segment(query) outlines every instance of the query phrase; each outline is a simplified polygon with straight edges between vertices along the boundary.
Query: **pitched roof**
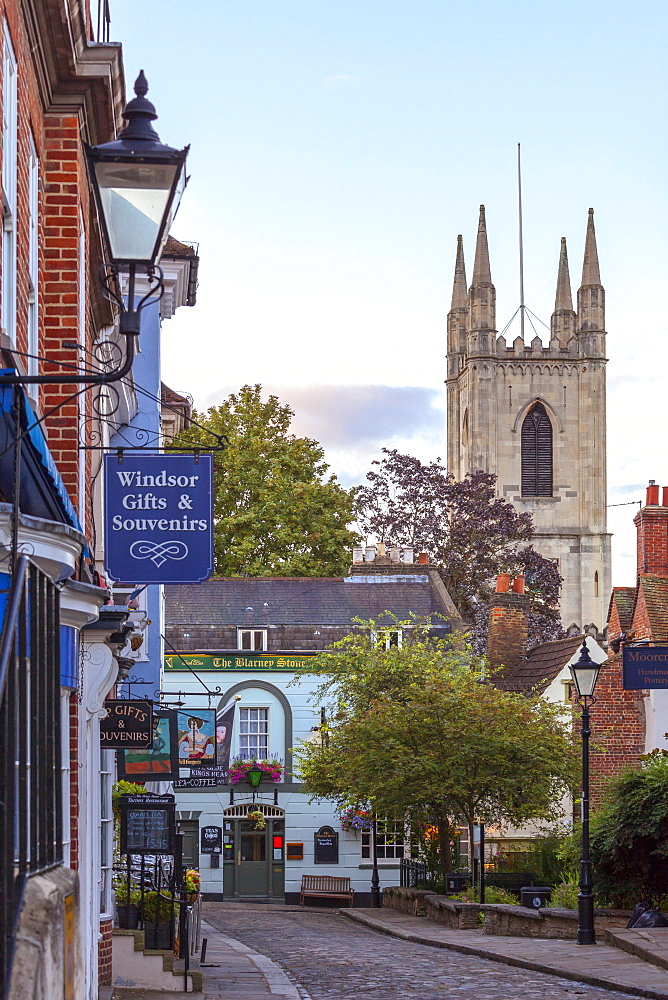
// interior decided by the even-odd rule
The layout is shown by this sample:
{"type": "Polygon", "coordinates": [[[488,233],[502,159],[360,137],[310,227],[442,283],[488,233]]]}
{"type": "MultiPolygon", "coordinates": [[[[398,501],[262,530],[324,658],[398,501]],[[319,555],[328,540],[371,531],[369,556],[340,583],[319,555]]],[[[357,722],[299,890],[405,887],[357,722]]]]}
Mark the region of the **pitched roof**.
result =
{"type": "Polygon", "coordinates": [[[626,631],[631,627],[636,598],[636,588],[632,587],[614,587],[612,593],[608,613],[608,622],[610,619],[613,603],[616,605],[619,620],[622,631],[626,631]]]}
{"type": "Polygon", "coordinates": [[[516,692],[544,691],[570,660],[585,638],[582,634],[540,644],[529,651],[525,659],[511,670],[503,671],[496,683],[499,687],[516,692]]]}
{"type": "Polygon", "coordinates": [[[426,616],[445,615],[445,609],[427,576],[402,576],[391,582],[369,582],[353,578],[267,577],[245,578],[214,578],[195,587],[187,585],[165,586],[167,625],[257,626],[274,625],[350,625],[355,617],[381,619],[386,611],[403,620],[413,615],[426,616]]]}
{"type": "Polygon", "coordinates": [[[638,579],[638,586],[644,596],[651,635],[651,642],[662,643],[668,642],[668,578],[654,575],[640,575],[638,579]]]}

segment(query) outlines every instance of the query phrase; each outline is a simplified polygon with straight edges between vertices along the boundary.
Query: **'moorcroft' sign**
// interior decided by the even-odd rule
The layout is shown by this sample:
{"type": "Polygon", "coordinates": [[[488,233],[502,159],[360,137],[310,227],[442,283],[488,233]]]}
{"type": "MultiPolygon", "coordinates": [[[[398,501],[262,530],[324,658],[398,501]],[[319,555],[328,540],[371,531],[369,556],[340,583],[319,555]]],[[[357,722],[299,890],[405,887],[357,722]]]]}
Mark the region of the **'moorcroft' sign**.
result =
{"type": "Polygon", "coordinates": [[[623,651],[623,686],[624,690],[657,689],[668,688],[668,647],[662,646],[624,646],[623,651]]]}
{"type": "Polygon", "coordinates": [[[213,569],[212,464],[211,455],[112,455],[105,455],[105,566],[110,579],[130,583],[196,583],[208,579],[213,569]]]}

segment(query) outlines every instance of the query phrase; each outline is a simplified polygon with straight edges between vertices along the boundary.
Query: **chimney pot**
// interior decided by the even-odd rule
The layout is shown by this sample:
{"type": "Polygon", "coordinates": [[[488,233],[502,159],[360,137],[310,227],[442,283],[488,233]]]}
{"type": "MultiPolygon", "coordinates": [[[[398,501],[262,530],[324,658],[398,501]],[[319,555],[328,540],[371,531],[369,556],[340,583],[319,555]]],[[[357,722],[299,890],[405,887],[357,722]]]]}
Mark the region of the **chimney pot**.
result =
{"type": "Polygon", "coordinates": [[[662,489],[662,507],[668,507],[668,487],[664,486],[662,489]]]}
{"type": "Polygon", "coordinates": [[[377,546],[377,555],[380,557],[385,557],[386,553],[385,543],[381,542],[379,542],[377,546]]]}
{"type": "Polygon", "coordinates": [[[659,487],[653,483],[655,482],[650,480],[650,484],[647,488],[646,503],[647,506],[652,505],[658,505],[659,501],[659,487]]]}
{"type": "Polygon", "coordinates": [[[412,564],[414,560],[414,551],[412,547],[408,547],[403,549],[403,557],[402,561],[407,564],[412,564]]]}
{"type": "Polygon", "coordinates": [[[510,574],[505,573],[497,575],[496,593],[504,593],[509,590],[510,582],[510,574]]]}
{"type": "Polygon", "coordinates": [[[353,549],[353,564],[363,563],[364,559],[364,549],[360,546],[354,546],[353,549]]]}
{"type": "Polygon", "coordinates": [[[368,545],[365,549],[365,562],[373,562],[375,558],[376,554],[376,547],[373,545],[368,545]]]}
{"type": "Polygon", "coordinates": [[[422,565],[428,564],[428,554],[425,552],[421,552],[418,556],[418,563],[422,565]]]}
{"type": "Polygon", "coordinates": [[[392,563],[397,563],[401,562],[401,550],[397,547],[391,547],[389,551],[389,556],[392,563]]]}
{"type": "Polygon", "coordinates": [[[512,589],[514,593],[523,594],[525,593],[525,575],[518,575],[514,580],[512,589]]]}

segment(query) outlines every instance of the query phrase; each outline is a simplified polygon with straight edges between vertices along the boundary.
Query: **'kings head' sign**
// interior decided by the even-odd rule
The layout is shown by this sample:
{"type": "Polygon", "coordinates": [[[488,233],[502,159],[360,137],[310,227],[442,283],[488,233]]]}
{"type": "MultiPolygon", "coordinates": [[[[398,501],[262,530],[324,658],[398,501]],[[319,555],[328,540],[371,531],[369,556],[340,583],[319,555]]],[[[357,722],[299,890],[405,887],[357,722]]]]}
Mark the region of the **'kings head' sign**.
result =
{"type": "Polygon", "coordinates": [[[196,583],[208,579],[213,570],[212,459],[210,455],[105,455],[105,566],[111,580],[145,584],[158,583],[196,583]]]}

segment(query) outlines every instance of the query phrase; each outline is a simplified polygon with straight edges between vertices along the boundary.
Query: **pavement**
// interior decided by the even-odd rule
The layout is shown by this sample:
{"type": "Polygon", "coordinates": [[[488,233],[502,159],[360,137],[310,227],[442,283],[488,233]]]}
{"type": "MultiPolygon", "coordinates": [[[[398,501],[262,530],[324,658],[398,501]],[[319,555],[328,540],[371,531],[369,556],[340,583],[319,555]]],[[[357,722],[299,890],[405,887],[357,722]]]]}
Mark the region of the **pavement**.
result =
{"type": "MultiPolygon", "coordinates": [[[[202,935],[208,939],[206,967],[201,968],[203,984],[202,1000],[431,1000],[437,997],[468,1000],[571,1000],[575,996],[590,1000],[620,1000],[620,994],[668,1000],[668,969],[646,962],[636,954],[602,943],[588,948],[568,941],[485,936],[481,930],[457,931],[390,909],[332,909],[255,904],[205,903],[202,935]]],[[[100,995],[100,1000],[152,1000],[193,998],[193,993],[117,989],[100,995]]],[[[190,967],[200,969],[196,959],[190,967]]]]}

